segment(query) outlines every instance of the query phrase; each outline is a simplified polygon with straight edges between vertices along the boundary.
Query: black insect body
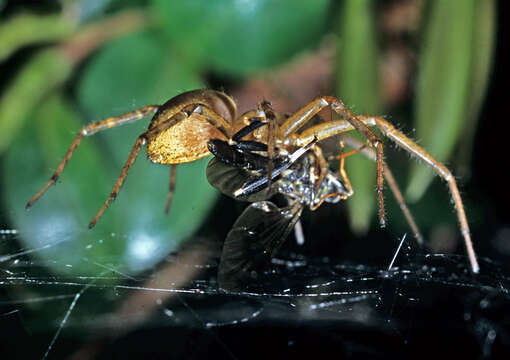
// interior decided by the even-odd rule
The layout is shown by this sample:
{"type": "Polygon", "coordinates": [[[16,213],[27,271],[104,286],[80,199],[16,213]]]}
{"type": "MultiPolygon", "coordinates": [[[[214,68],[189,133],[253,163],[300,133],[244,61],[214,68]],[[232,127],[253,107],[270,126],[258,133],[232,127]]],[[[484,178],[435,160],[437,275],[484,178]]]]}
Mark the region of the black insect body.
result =
{"type": "Polygon", "coordinates": [[[266,269],[268,264],[297,222],[305,205],[314,210],[325,201],[334,203],[346,198],[353,193],[346,175],[341,172],[336,173],[326,168],[325,173],[321,175],[318,158],[312,150],[315,140],[291,154],[279,154],[272,159],[273,165],[270,184],[268,177],[268,165],[267,148],[256,143],[246,147],[219,140],[210,140],[209,149],[216,157],[210,161],[207,170],[207,176],[209,183],[227,196],[252,202],[238,218],[225,241],[219,268],[218,279],[221,288],[231,290],[241,289],[258,276],[259,271],[266,269]],[[288,205],[279,207],[269,200],[274,194],[282,194],[288,205]]]}

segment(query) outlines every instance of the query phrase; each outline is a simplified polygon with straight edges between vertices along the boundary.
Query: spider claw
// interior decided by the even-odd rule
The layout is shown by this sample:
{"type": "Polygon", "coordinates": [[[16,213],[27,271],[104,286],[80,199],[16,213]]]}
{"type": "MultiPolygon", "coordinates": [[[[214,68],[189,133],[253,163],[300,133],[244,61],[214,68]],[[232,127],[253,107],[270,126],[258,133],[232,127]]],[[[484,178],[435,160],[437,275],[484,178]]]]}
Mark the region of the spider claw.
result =
{"type": "Polygon", "coordinates": [[[27,210],[38,200],[40,196],[35,196],[29,201],[28,201],[25,207],[26,211],[27,210]]]}
{"type": "Polygon", "coordinates": [[[92,229],[94,227],[101,216],[104,210],[102,208],[91,221],[88,226],[89,229],[92,229]]]}

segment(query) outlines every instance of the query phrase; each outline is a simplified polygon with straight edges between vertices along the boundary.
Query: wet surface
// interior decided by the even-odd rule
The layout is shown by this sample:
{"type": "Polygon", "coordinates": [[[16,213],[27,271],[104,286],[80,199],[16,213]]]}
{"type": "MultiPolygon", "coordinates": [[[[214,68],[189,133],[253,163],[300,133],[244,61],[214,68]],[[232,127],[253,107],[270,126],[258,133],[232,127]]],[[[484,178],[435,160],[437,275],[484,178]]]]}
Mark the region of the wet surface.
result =
{"type": "MultiPolygon", "coordinates": [[[[465,257],[456,255],[424,255],[402,256],[390,270],[358,264],[336,263],[327,258],[313,259],[291,254],[279,254],[267,269],[258,273],[252,283],[242,285],[241,290],[231,292],[219,289],[216,277],[219,253],[198,247],[172,255],[158,268],[143,275],[133,276],[123,273],[120,267],[107,262],[94,264],[100,269],[96,277],[47,273],[42,262],[22,252],[2,255],[0,283],[0,318],[3,354],[27,358],[93,357],[102,358],[228,358],[239,359],[267,357],[272,358],[334,355],[338,358],[440,358],[455,354],[464,358],[503,358],[510,350],[510,281],[508,268],[484,258],[480,259],[481,273],[474,277],[469,271],[465,257]]],[[[4,246],[17,237],[15,233],[3,233],[4,246]]]]}

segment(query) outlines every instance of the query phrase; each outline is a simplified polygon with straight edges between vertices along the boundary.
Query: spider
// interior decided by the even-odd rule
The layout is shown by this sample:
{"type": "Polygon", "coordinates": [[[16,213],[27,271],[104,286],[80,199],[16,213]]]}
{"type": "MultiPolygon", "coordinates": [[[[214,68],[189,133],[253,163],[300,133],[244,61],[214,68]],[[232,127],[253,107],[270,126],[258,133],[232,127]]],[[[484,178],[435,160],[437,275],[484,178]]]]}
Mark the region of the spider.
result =
{"type": "MultiPolygon", "coordinates": [[[[448,168],[434,158],[426,151],[380,116],[356,115],[334,96],[322,96],[313,100],[288,117],[275,113],[267,101],[262,102],[257,108],[238,116],[235,102],[231,97],[220,91],[203,89],[185,92],[172,98],[162,105],[149,105],[122,115],[91,123],[79,132],[48,183],[27,203],[26,208],[31,207],[51,185],[55,183],[84,136],[92,135],[100,131],[142,119],[154,114],[147,130],[138,137],[108,198],[90,223],[88,228],[93,228],[106,209],[116,197],[130,169],[143,145],[147,145],[147,155],[149,160],[155,163],[170,165],[170,182],[165,211],[168,212],[175,188],[176,168],[178,164],[195,161],[211,154],[210,148],[214,148],[214,139],[225,141],[233,150],[222,152],[250,157],[242,167],[250,166],[260,151],[265,152],[266,169],[263,175],[243,187],[228,190],[227,194],[242,199],[261,191],[263,187],[271,188],[271,183],[283,171],[278,161],[297,149],[312,146],[314,151],[313,167],[318,168],[316,185],[318,189],[327,175],[328,163],[316,142],[352,131],[358,131],[367,141],[351,153],[362,152],[370,148],[375,150],[377,189],[380,225],[384,227],[386,222],[383,195],[384,175],[389,173],[383,162],[383,144],[380,138],[371,128],[375,127],[386,137],[429,166],[447,183],[455,206],[460,227],[464,240],[472,273],[479,273],[479,267],[473,247],[468,224],[460,194],[455,180],[448,168]],[[306,127],[303,127],[325,107],[329,107],[341,118],[306,127]]],[[[351,192],[342,193],[342,198],[348,197],[351,192]]],[[[317,208],[326,198],[311,207],[317,208]]],[[[342,159],[351,154],[343,154],[338,158],[342,159]]],[[[394,182],[389,181],[390,187],[395,188],[394,182]]]]}

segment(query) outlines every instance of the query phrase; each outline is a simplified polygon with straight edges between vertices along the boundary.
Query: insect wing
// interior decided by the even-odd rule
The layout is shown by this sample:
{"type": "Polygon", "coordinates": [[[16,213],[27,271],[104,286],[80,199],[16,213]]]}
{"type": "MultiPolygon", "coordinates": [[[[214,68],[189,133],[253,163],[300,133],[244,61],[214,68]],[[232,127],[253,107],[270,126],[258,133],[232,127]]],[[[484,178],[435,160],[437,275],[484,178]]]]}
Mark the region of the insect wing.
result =
{"type": "Polygon", "coordinates": [[[239,200],[254,202],[265,200],[274,195],[276,191],[275,189],[266,187],[256,192],[246,195],[235,196],[234,193],[239,189],[260,179],[261,175],[258,175],[249,170],[228,165],[214,157],[209,163],[207,167],[206,174],[208,180],[211,185],[225,195],[233,198],[239,200]]]}
{"type": "Polygon", "coordinates": [[[224,245],[218,273],[218,280],[221,288],[229,290],[236,290],[244,287],[257,277],[257,272],[266,268],[270,261],[284,241],[298,220],[304,206],[298,203],[288,207],[280,208],[268,201],[260,201],[252,204],[244,210],[227,236],[224,245]]]}

